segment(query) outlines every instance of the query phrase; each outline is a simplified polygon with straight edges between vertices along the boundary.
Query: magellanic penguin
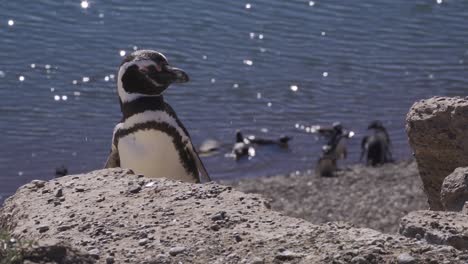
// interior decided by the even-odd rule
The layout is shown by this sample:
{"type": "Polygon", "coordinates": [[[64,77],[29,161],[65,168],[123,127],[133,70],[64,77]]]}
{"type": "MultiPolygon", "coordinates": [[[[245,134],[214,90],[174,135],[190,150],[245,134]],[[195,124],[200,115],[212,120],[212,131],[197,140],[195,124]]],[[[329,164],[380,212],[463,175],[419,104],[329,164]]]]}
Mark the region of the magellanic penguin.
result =
{"type": "Polygon", "coordinates": [[[158,52],[150,50],[141,50],[128,55],[123,61],[118,71],[117,87],[123,119],[114,129],[111,152],[104,168],[118,167],[129,168],[135,172],[153,178],[165,178],[196,183],[211,180],[191,141],[189,134],[170,105],[165,102],[162,95],[171,83],[184,83],[189,80],[188,76],[184,71],[170,66],[165,56],[158,52]]]}
{"type": "Polygon", "coordinates": [[[292,138],[288,136],[283,136],[285,135],[280,136],[280,138],[276,139],[266,139],[257,137],[252,135],[253,136],[248,136],[247,138],[252,144],[259,145],[276,145],[282,148],[288,148],[288,143],[292,138]]]}
{"type": "Polygon", "coordinates": [[[360,159],[361,161],[365,155],[366,157],[366,164],[371,166],[375,166],[385,164],[383,163],[393,162],[391,150],[391,143],[389,135],[383,124],[377,120],[370,123],[368,127],[369,130],[373,130],[372,134],[364,137],[361,143],[361,154],[360,159]]]}
{"type": "Polygon", "coordinates": [[[329,177],[336,176],[335,172],[338,170],[337,161],[341,159],[347,159],[347,148],[346,144],[348,139],[354,136],[354,131],[346,131],[343,127],[340,122],[334,122],[332,128],[325,134],[329,139],[327,144],[322,147],[322,154],[317,162],[316,167],[316,173],[320,176],[329,177]]]}
{"type": "Polygon", "coordinates": [[[244,156],[248,156],[250,158],[255,156],[255,150],[252,145],[249,139],[245,138],[240,130],[236,130],[236,141],[234,145],[233,144],[232,152],[228,155],[232,157],[233,157],[237,160],[244,156]]]}

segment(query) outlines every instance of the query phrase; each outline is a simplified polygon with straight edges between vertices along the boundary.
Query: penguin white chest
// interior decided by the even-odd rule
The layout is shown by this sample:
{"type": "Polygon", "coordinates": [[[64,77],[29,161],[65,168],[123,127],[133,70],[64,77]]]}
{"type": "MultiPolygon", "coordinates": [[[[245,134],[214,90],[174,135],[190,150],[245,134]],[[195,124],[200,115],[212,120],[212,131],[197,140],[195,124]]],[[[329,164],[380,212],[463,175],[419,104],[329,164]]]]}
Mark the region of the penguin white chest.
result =
{"type": "Polygon", "coordinates": [[[161,131],[150,129],[144,130],[136,131],[119,139],[118,145],[120,160],[122,168],[129,168],[140,174],[154,178],[165,178],[190,182],[194,182],[194,177],[188,174],[181,159],[171,136],[161,131]]]}

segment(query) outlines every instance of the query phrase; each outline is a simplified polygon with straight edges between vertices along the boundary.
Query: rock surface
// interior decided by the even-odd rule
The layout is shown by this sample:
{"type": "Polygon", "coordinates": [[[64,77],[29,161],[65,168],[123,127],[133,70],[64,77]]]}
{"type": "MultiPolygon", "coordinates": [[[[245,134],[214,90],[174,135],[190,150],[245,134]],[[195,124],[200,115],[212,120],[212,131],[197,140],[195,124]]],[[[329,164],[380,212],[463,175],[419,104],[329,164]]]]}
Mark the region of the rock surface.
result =
{"type": "Polygon", "coordinates": [[[449,245],[461,250],[468,250],[468,215],[466,214],[453,212],[433,211],[416,211],[411,213],[401,219],[400,233],[407,237],[423,239],[432,244],[449,245]]]}
{"type": "Polygon", "coordinates": [[[366,227],[385,232],[398,233],[399,219],[411,211],[428,209],[427,203],[415,161],[411,162],[401,162],[397,164],[389,164],[376,168],[372,168],[356,165],[339,172],[337,178],[318,177],[311,173],[304,173],[297,175],[266,177],[242,180],[234,182],[224,182],[244,192],[253,193],[260,193],[270,200],[272,209],[283,212],[289,216],[302,218],[317,224],[333,221],[345,221],[360,227],[366,227]]]}
{"type": "Polygon", "coordinates": [[[14,240],[10,241],[6,241],[0,240],[0,263],[14,264],[18,263],[33,264],[45,263],[50,264],[91,264],[96,262],[94,258],[88,254],[76,250],[66,243],[55,241],[41,241],[30,246],[30,241],[18,241],[14,240]]]}
{"type": "Polygon", "coordinates": [[[430,207],[433,210],[443,210],[443,206],[440,198],[441,187],[444,179],[458,167],[464,167],[468,166],[468,127],[468,98],[452,97],[435,97],[430,99],[417,102],[412,106],[407,116],[406,123],[406,128],[409,138],[410,144],[414,152],[430,207]]]}
{"type": "Polygon", "coordinates": [[[120,169],[96,171],[88,174],[67,176],[46,182],[28,184],[20,188],[15,195],[8,198],[0,212],[0,228],[6,228],[14,237],[35,240],[59,239],[94,257],[98,263],[334,263],[397,263],[403,253],[409,253],[416,263],[467,263],[468,253],[446,246],[437,246],[398,235],[383,234],[370,229],[352,227],[348,224],[334,223],[315,225],[300,219],[285,216],[268,208],[266,201],[256,194],[247,194],[213,183],[203,185],[176,182],[163,179],[148,179],[120,169]],[[62,189],[62,197],[55,196],[58,189],[62,189]],[[47,225],[47,230],[38,228],[47,225]],[[135,186],[141,186],[137,192],[135,186]]]}
{"type": "Polygon", "coordinates": [[[441,192],[441,201],[446,211],[461,211],[464,206],[466,201],[468,201],[468,167],[458,168],[444,179],[441,192]]]}

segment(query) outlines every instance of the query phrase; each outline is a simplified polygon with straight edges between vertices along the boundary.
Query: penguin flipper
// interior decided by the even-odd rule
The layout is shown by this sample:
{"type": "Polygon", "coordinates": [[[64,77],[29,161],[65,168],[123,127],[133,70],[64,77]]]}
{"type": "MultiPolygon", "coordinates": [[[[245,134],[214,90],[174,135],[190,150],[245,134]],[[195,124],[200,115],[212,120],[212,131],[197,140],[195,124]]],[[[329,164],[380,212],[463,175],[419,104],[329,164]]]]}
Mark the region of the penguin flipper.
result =
{"type": "Polygon", "coordinates": [[[112,148],[111,152],[108,157],[106,162],[104,168],[111,168],[120,167],[120,160],[118,151],[116,148],[112,148]]]}
{"type": "Polygon", "coordinates": [[[208,182],[212,181],[208,174],[207,170],[206,169],[197,152],[195,151],[193,147],[191,149],[192,155],[195,160],[197,169],[199,173],[201,182],[208,182]]]}
{"type": "Polygon", "coordinates": [[[206,172],[205,166],[201,160],[200,157],[197,152],[193,146],[193,145],[190,141],[190,147],[188,148],[190,152],[190,153],[195,161],[195,165],[197,166],[197,170],[200,178],[200,181],[201,183],[206,182],[210,182],[211,180],[210,176],[209,176],[207,170],[206,172]]]}
{"type": "Polygon", "coordinates": [[[207,172],[202,161],[201,160],[192,143],[190,138],[191,138],[189,133],[188,131],[179,119],[176,114],[172,107],[167,103],[165,103],[165,110],[173,117],[174,117],[177,123],[190,140],[189,144],[190,144],[189,150],[194,159],[195,160],[197,169],[201,177],[200,176],[200,181],[203,182],[208,182],[212,181],[207,172]]]}

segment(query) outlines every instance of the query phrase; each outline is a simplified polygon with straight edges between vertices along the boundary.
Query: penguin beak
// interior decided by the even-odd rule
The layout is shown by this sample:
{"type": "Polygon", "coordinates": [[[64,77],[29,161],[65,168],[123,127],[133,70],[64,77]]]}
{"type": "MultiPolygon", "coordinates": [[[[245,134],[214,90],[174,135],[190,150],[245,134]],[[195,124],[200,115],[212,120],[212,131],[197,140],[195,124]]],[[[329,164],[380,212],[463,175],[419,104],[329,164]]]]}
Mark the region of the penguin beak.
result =
{"type": "Polygon", "coordinates": [[[152,65],[152,66],[140,68],[140,71],[143,75],[152,80],[153,84],[157,87],[166,87],[172,83],[184,83],[189,81],[189,77],[183,70],[169,66],[169,65],[156,66],[152,65]]]}
{"type": "Polygon", "coordinates": [[[183,70],[173,67],[166,65],[164,70],[168,73],[167,76],[168,80],[169,78],[168,82],[173,83],[184,83],[189,81],[189,77],[188,76],[183,70]]]}

